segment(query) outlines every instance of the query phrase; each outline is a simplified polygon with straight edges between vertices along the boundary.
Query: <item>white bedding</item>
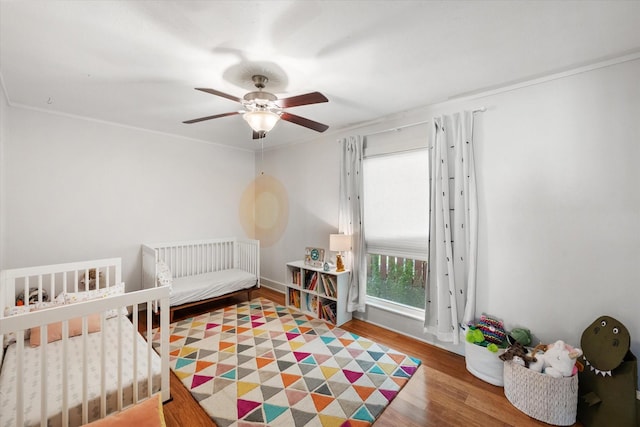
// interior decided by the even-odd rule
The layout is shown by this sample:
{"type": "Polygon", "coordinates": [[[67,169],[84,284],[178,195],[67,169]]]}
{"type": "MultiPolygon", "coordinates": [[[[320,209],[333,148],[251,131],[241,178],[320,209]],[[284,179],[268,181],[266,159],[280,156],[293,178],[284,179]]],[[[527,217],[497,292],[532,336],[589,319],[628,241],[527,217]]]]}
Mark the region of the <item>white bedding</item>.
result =
{"type": "MultiPolygon", "coordinates": [[[[124,406],[131,404],[133,395],[133,333],[137,340],[137,358],[138,398],[147,397],[147,344],[140,334],[135,331],[131,322],[125,316],[118,316],[105,321],[105,330],[88,335],[88,406],[89,422],[100,418],[100,363],[101,334],[106,333],[105,346],[107,350],[106,367],[107,413],[117,409],[117,395],[115,391],[117,387],[117,351],[118,323],[122,321],[122,341],[124,345],[122,353],[122,374],[124,406]]],[[[26,340],[24,348],[24,381],[25,397],[24,401],[25,417],[25,426],[40,425],[40,347],[31,348],[26,340]]],[[[60,411],[62,399],[62,341],[57,341],[46,345],[47,361],[48,426],[61,426],[62,418],[60,411]]],[[[82,336],[68,338],[68,349],[69,419],[72,426],[81,425],[82,403],[82,336]]],[[[7,348],[0,375],[0,426],[15,427],[16,390],[16,343],[7,348]]],[[[161,359],[154,351],[152,360],[153,392],[160,389],[161,359]]]]}
{"type": "Polygon", "coordinates": [[[224,270],[191,276],[187,276],[173,279],[171,296],[170,297],[170,306],[175,306],[191,302],[199,301],[219,296],[240,290],[249,288],[255,285],[257,281],[256,275],[250,273],[239,269],[228,269],[224,270]]]}

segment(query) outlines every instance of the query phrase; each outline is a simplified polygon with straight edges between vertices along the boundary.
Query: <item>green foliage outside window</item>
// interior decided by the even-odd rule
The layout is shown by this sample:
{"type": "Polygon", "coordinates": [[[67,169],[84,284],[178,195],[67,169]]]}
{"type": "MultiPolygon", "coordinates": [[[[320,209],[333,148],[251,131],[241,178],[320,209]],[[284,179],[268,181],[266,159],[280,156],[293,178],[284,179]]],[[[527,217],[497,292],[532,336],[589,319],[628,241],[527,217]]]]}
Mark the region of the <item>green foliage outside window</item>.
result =
{"type": "Polygon", "coordinates": [[[425,294],[426,262],[402,258],[385,256],[374,254],[369,254],[369,262],[367,276],[367,295],[421,309],[425,309],[425,294]]]}

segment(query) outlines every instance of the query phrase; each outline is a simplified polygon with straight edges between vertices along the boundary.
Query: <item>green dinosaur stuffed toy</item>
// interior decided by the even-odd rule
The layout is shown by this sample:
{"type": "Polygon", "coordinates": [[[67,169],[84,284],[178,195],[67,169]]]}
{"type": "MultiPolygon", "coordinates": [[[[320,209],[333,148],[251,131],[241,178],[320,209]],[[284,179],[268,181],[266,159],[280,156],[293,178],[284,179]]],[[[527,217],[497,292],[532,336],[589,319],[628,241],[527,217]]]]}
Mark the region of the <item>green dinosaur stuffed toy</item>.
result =
{"type": "Polygon", "coordinates": [[[601,316],[585,329],[581,338],[581,345],[583,353],[584,370],[579,373],[579,393],[577,418],[587,427],[638,427],[640,420],[638,416],[640,408],[636,399],[637,367],[637,360],[630,350],[630,334],[626,327],[619,321],[609,316],[601,316]]]}

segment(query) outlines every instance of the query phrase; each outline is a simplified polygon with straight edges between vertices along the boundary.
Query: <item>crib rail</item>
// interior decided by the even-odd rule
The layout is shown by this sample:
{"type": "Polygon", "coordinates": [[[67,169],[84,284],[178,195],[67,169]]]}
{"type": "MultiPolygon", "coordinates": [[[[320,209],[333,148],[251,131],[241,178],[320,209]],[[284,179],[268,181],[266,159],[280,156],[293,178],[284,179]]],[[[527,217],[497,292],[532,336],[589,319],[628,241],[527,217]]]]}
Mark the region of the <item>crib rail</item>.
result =
{"type": "MultiPolygon", "coordinates": [[[[62,400],[59,407],[52,408],[62,413],[62,426],[69,426],[69,386],[66,373],[71,369],[78,369],[74,366],[68,366],[67,350],[69,339],[69,320],[82,317],[82,335],[73,339],[82,339],[82,424],[89,422],[87,385],[90,380],[90,372],[87,372],[88,328],[88,316],[100,313],[101,331],[105,330],[105,312],[114,308],[128,307],[132,311],[134,328],[137,328],[138,309],[156,300],[160,300],[161,308],[160,330],[162,334],[159,352],[161,357],[161,371],[160,390],[164,402],[169,399],[169,342],[168,331],[169,287],[159,287],[154,289],[144,290],[22,314],[0,319],[0,334],[16,333],[16,339],[16,425],[25,425],[25,403],[24,374],[25,370],[31,368],[22,364],[25,344],[25,332],[39,327],[41,334],[39,350],[40,354],[40,414],[47,414],[50,409],[48,405],[57,403],[48,401],[47,396],[48,362],[47,351],[51,344],[47,344],[47,330],[53,323],[62,322],[62,400]]],[[[143,366],[134,356],[133,366],[122,366],[122,348],[132,349],[130,343],[124,342],[122,322],[118,323],[118,340],[117,349],[107,348],[103,333],[100,342],[100,417],[107,416],[105,365],[107,357],[118,357],[117,390],[117,411],[124,409],[122,374],[122,369],[133,369],[133,404],[153,394],[152,353],[152,310],[147,309],[147,326],[145,336],[147,341],[146,358],[147,393],[143,396],[137,389],[138,382],[144,379],[137,377],[139,369],[143,366]]],[[[132,333],[133,351],[137,354],[137,333],[132,333]]],[[[47,415],[42,415],[40,425],[48,426],[47,415]]],[[[2,408],[6,411],[12,408],[2,408]]]]}
{"type": "Polygon", "coordinates": [[[27,296],[23,302],[26,306],[31,304],[28,297],[31,288],[37,288],[37,298],[33,303],[46,301],[44,297],[46,291],[52,299],[61,292],[76,292],[88,290],[92,283],[95,288],[103,288],[117,285],[122,282],[121,271],[121,262],[120,258],[105,259],[32,267],[3,270],[0,274],[0,282],[2,286],[0,297],[0,307],[14,306],[16,297],[21,292],[27,296]],[[84,279],[90,277],[91,270],[95,270],[98,279],[93,282],[84,279]]]}

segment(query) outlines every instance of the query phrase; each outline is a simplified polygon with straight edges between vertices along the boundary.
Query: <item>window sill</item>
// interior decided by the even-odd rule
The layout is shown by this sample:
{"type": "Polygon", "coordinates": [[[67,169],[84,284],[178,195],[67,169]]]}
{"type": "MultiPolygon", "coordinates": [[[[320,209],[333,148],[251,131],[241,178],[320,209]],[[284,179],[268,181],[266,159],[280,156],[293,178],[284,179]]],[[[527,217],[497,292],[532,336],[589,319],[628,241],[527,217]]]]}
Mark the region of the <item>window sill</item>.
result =
{"type": "Polygon", "coordinates": [[[421,321],[424,321],[425,315],[425,310],[416,308],[401,304],[396,303],[367,295],[366,304],[379,309],[410,318],[421,321]]]}

